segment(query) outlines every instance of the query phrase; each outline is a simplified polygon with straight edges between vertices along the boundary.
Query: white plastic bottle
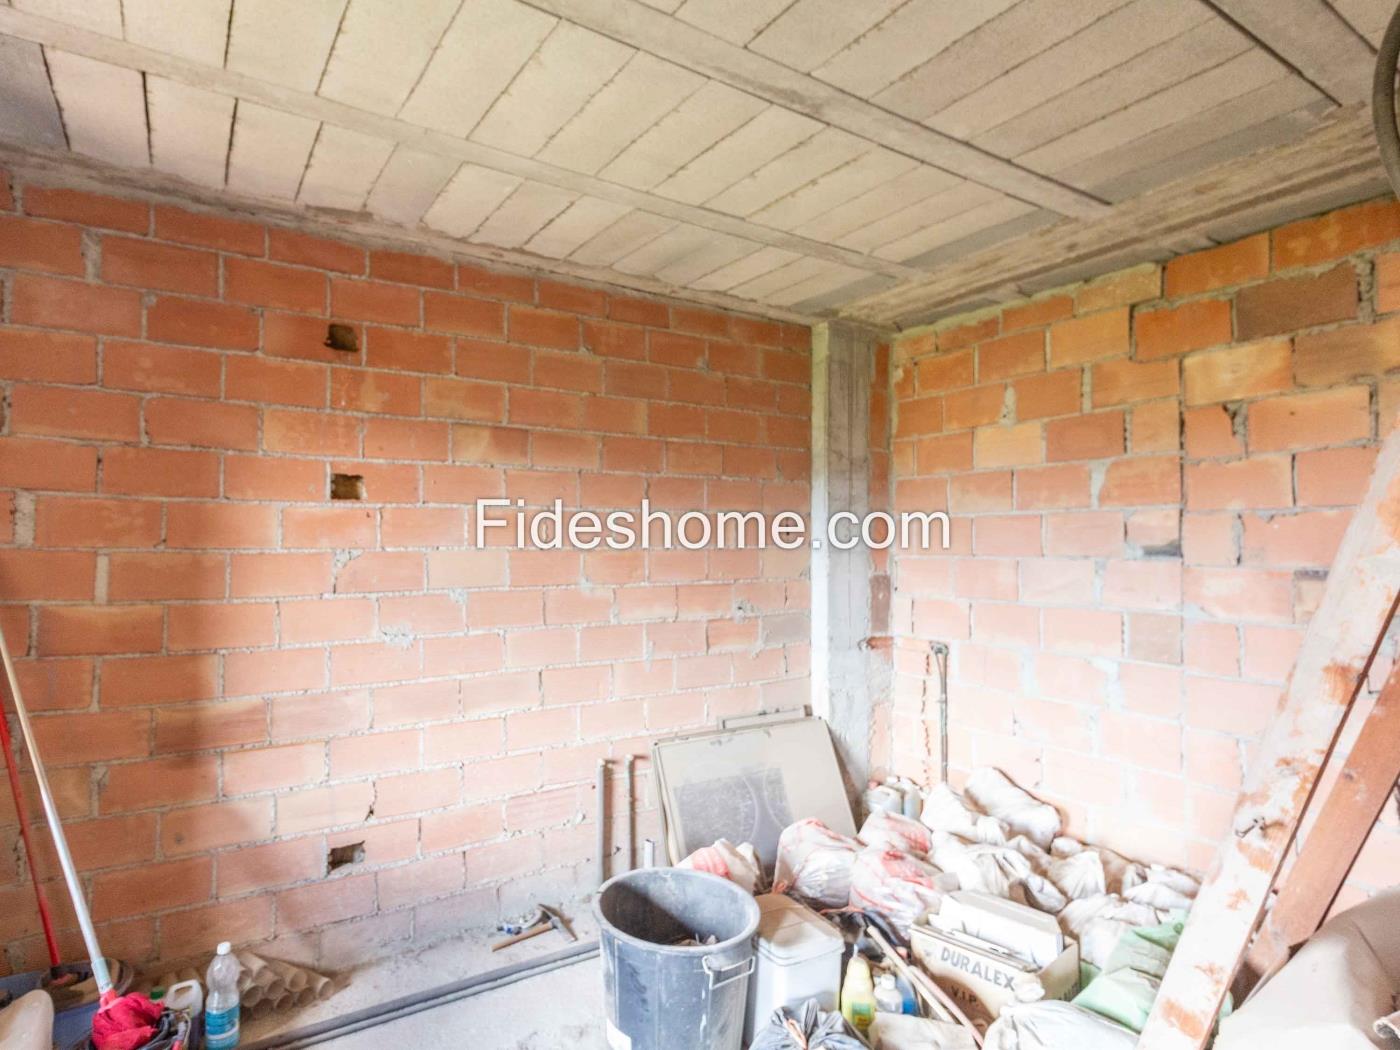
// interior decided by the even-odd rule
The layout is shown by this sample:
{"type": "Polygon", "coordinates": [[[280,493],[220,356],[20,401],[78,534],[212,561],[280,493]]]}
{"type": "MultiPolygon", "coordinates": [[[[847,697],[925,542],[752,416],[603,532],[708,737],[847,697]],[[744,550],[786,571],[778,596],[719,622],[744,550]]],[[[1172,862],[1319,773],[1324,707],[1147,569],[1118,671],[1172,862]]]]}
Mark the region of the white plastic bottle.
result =
{"type": "Polygon", "coordinates": [[[207,1050],[231,1050],[238,1045],[240,1035],[238,979],[241,971],[240,963],[232,953],[230,942],[221,942],[206,974],[205,1027],[207,1050]]]}
{"type": "Polygon", "coordinates": [[[903,995],[898,991],[894,974],[884,973],[877,979],[874,995],[876,1010],[880,1012],[893,1013],[903,1013],[903,995]]]}

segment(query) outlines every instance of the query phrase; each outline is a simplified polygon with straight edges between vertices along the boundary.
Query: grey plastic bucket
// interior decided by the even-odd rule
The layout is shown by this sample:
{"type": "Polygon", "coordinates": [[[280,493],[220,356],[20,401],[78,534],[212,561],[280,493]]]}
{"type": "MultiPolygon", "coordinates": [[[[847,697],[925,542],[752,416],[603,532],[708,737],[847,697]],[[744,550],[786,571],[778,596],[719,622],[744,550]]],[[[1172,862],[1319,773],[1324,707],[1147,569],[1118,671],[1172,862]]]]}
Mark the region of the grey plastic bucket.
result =
{"type": "Polygon", "coordinates": [[[754,965],[754,936],[761,916],[753,896],[717,875],[685,869],[653,868],[624,873],[603,884],[595,899],[605,984],[608,1044],[615,1050],[740,1050],[749,977],[754,965]],[[713,937],[716,943],[685,946],[676,943],[690,938],[703,942],[713,937]]]}

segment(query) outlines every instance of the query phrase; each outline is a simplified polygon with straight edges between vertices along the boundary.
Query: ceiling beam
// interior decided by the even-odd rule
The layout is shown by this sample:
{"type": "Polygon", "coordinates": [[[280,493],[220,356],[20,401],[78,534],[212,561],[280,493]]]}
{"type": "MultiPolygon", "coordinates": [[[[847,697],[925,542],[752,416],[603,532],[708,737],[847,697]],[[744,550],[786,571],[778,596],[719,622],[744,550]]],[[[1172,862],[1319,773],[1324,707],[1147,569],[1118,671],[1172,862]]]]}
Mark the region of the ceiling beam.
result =
{"type": "Polygon", "coordinates": [[[1324,0],[1206,0],[1212,7],[1279,59],[1340,105],[1369,102],[1375,53],[1371,45],[1324,0]]]}
{"type": "Polygon", "coordinates": [[[722,233],[874,273],[901,279],[923,276],[927,271],[753,223],[710,209],[689,205],[414,125],[399,119],[372,113],[308,93],[267,83],[229,70],[207,66],[0,5],[0,33],[112,64],[148,73],[362,133],[445,158],[486,167],[722,233]]]}
{"type": "Polygon", "coordinates": [[[1092,218],[1108,214],[1110,206],[1096,197],[898,115],[766,57],[712,35],[636,0],[524,0],[527,4],[760,97],[949,172],[1065,216],[1092,218]]]}

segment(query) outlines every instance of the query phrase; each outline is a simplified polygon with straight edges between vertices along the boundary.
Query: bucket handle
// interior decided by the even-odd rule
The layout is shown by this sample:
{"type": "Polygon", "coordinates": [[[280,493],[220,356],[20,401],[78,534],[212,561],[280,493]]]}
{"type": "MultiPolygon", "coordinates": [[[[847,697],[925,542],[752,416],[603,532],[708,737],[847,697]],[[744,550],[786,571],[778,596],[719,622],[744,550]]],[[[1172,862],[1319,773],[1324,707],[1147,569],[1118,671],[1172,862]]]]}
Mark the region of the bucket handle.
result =
{"type": "Polygon", "coordinates": [[[709,976],[709,989],[713,990],[739,979],[748,977],[755,968],[756,959],[753,955],[740,962],[727,967],[716,968],[712,966],[713,956],[706,955],[702,960],[702,967],[709,976]],[[735,971],[726,976],[716,979],[727,971],[735,971]]]}

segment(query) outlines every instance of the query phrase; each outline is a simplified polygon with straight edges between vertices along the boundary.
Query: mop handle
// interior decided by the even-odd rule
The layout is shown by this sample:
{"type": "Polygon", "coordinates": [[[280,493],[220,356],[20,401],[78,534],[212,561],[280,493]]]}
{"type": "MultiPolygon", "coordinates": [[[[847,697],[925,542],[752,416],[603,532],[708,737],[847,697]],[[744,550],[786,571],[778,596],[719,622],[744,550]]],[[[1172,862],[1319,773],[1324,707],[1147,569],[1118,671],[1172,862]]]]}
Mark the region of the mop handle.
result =
{"type": "Polygon", "coordinates": [[[56,969],[62,964],[46,895],[38,874],[36,854],[31,840],[28,811],[19,777],[7,719],[0,708],[0,750],[2,750],[26,856],[27,863],[34,889],[38,911],[52,969],[56,969]]]}
{"type": "Polygon", "coordinates": [[[0,653],[24,742],[34,770],[42,804],[50,829],[56,851],[90,960],[99,995],[104,1003],[111,998],[113,988],[105,957],[102,953],[50,788],[18,682],[4,633],[0,628],[0,653]]]}

